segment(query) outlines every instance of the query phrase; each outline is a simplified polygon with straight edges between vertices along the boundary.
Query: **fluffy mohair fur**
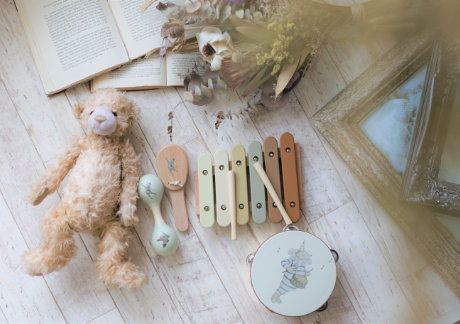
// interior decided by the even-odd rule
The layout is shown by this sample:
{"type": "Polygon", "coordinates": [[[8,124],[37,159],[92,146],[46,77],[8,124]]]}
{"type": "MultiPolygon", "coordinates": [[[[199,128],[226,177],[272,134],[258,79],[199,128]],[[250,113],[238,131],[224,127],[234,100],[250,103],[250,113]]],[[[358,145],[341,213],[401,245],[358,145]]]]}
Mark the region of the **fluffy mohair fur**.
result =
{"type": "Polygon", "coordinates": [[[73,236],[74,232],[88,233],[100,237],[101,241],[97,245],[98,256],[96,266],[102,280],[108,285],[114,285],[127,288],[138,288],[148,282],[147,276],[135,265],[126,259],[126,251],[130,234],[129,226],[138,223],[136,213],[137,186],[139,174],[139,162],[132,146],[124,136],[138,122],[140,111],[136,104],[116,90],[110,89],[97,92],[90,97],[77,103],[74,107],[74,112],[88,136],[84,138],[75,138],[69,145],[64,152],[56,157],[56,163],[48,169],[38,182],[32,185],[31,194],[25,199],[36,206],[50,194],[56,191],[67,174],[73,167],[61,202],[55,206],[45,215],[41,226],[44,238],[44,245],[22,255],[23,271],[32,276],[44,275],[63,269],[76,254],[76,246],[73,236]],[[104,136],[95,134],[87,123],[93,110],[102,105],[108,106],[116,116],[117,126],[112,134],[104,136]]]}

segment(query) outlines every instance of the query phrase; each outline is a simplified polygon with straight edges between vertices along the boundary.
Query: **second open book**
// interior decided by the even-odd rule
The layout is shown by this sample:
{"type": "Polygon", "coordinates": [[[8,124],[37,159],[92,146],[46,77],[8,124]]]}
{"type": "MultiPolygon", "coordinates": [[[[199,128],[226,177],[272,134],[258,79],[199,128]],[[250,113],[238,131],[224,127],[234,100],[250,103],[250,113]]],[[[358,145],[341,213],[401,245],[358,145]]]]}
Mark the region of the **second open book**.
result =
{"type": "Polygon", "coordinates": [[[188,70],[190,63],[194,63],[199,53],[178,54],[180,53],[167,52],[166,56],[162,58],[154,57],[146,59],[138,59],[104,75],[98,77],[91,81],[91,92],[104,88],[111,87],[121,90],[133,90],[150,89],[169,86],[183,86],[183,79],[177,75],[185,70],[188,70]]]}

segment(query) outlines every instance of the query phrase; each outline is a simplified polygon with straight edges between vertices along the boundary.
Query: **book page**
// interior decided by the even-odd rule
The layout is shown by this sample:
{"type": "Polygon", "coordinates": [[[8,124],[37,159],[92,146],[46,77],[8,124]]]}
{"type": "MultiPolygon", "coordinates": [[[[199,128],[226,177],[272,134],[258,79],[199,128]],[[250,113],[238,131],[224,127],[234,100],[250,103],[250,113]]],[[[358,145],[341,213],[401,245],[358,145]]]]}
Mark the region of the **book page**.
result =
{"type": "Polygon", "coordinates": [[[96,90],[104,88],[111,87],[121,90],[128,89],[151,87],[162,87],[166,86],[166,66],[165,62],[161,63],[160,58],[154,57],[146,59],[138,59],[123,66],[116,70],[112,71],[97,78],[92,81],[92,90],[96,90]]]}
{"type": "Polygon", "coordinates": [[[23,0],[36,40],[52,83],[52,87],[56,90],[63,89],[84,79],[103,71],[127,62],[128,57],[107,3],[105,0],[23,0]]]}
{"type": "Polygon", "coordinates": [[[109,4],[111,8],[129,56],[131,60],[139,57],[154,49],[160,48],[162,44],[162,39],[160,35],[161,29],[163,25],[167,20],[156,8],[155,4],[150,6],[144,13],[140,13],[139,7],[147,0],[109,0],[109,4]]]}
{"type": "Polygon", "coordinates": [[[182,78],[178,76],[179,73],[183,73],[183,70],[188,71],[190,63],[195,63],[197,57],[202,55],[198,52],[183,54],[171,52],[167,52],[166,57],[167,82],[167,86],[183,86],[184,83],[182,78]]]}

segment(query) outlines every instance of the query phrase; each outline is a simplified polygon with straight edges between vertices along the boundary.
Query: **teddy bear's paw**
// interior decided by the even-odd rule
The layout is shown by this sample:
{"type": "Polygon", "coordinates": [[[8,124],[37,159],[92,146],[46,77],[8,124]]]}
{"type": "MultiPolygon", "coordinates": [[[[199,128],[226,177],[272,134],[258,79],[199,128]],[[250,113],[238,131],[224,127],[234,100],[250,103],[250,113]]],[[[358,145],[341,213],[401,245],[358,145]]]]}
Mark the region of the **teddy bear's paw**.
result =
{"type": "Polygon", "coordinates": [[[68,263],[68,260],[58,256],[54,256],[50,254],[48,250],[44,247],[39,247],[34,249],[30,252],[25,252],[22,256],[22,264],[21,268],[23,272],[31,276],[42,276],[61,269],[68,263]]]}
{"type": "Polygon", "coordinates": [[[109,270],[109,274],[102,277],[107,285],[116,285],[121,288],[136,289],[141,287],[148,283],[148,278],[137,266],[129,261],[120,266],[115,266],[109,270]]]}

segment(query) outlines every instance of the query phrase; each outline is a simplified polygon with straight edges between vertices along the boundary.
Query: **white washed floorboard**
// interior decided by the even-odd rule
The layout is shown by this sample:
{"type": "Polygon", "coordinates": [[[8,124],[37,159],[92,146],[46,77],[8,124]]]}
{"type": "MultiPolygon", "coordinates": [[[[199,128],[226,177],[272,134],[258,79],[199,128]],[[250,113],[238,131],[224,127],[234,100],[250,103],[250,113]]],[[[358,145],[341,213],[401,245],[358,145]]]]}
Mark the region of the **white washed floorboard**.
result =
{"type": "MultiPolygon", "coordinates": [[[[437,318],[444,316],[452,310],[460,305],[460,300],[450,288],[445,284],[440,276],[434,268],[430,264],[422,269],[412,274],[399,282],[399,283],[409,302],[414,310],[417,317],[421,323],[428,324],[437,318]]],[[[456,319],[456,320],[460,319],[460,316],[456,319]]]]}
{"type": "Polygon", "coordinates": [[[340,259],[338,266],[338,277],[359,316],[363,323],[418,323],[417,319],[377,245],[353,201],[344,206],[311,224],[310,228],[312,233],[324,240],[326,244],[339,253],[340,259]]]}
{"type": "Polygon", "coordinates": [[[0,193],[0,212],[2,225],[0,227],[0,252],[2,257],[0,259],[0,323],[7,323],[7,317],[10,323],[42,322],[55,323],[61,323],[65,321],[58,306],[55,301],[52,294],[43,278],[33,278],[26,275],[20,269],[21,262],[20,257],[21,252],[27,250],[27,246],[14,220],[2,195],[0,193]]]}
{"type": "Polygon", "coordinates": [[[118,309],[115,308],[107,313],[87,323],[90,324],[104,324],[102,323],[118,324],[125,323],[120,314],[118,310],[118,309]]]}
{"type": "Polygon", "coordinates": [[[405,235],[403,231],[383,208],[367,189],[364,185],[321,135],[318,135],[342,178],[362,216],[392,271],[396,279],[399,281],[424,267],[428,264],[428,260],[405,235]]]}
{"type": "Polygon", "coordinates": [[[32,140],[42,160],[46,162],[52,159],[56,151],[62,149],[74,135],[82,135],[82,130],[74,118],[64,94],[62,93],[47,97],[45,93],[28,43],[18,14],[13,1],[1,0],[0,5],[0,60],[0,76],[26,128],[27,132],[32,140]]]}

